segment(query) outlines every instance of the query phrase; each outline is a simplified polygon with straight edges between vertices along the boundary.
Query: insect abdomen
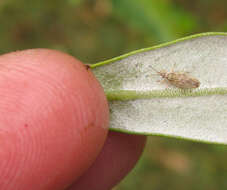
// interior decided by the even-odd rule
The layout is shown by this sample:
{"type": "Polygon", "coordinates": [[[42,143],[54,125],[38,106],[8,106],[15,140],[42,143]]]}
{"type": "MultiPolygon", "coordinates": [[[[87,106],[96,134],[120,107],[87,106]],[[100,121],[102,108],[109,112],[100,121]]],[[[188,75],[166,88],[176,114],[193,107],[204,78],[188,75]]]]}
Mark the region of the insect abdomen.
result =
{"type": "Polygon", "coordinates": [[[196,78],[191,77],[185,73],[169,73],[166,75],[166,79],[170,82],[169,83],[172,85],[182,89],[188,89],[197,88],[201,85],[200,84],[199,80],[195,79],[196,78]]]}

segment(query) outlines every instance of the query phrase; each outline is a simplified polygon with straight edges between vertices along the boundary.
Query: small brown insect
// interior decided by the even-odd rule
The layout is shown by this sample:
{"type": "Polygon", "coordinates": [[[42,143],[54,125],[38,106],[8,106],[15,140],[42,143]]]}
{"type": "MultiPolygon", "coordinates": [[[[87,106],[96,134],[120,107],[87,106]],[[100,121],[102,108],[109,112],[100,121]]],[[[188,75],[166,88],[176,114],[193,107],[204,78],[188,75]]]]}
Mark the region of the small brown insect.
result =
{"type": "Polygon", "coordinates": [[[176,72],[172,71],[170,72],[162,71],[158,71],[152,67],[151,67],[154,71],[158,73],[162,78],[166,80],[172,85],[178,88],[183,89],[189,89],[198,88],[200,86],[200,82],[199,80],[188,75],[187,72],[176,72]]]}
{"type": "Polygon", "coordinates": [[[90,65],[86,64],[85,65],[85,66],[87,70],[90,69],[90,65]]]}

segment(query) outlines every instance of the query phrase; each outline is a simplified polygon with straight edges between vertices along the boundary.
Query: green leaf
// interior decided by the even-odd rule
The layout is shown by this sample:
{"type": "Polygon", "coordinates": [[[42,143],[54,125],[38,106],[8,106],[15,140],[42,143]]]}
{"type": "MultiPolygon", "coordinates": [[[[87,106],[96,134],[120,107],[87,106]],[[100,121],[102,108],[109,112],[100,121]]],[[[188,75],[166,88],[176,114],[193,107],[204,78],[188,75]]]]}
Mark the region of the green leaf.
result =
{"type": "Polygon", "coordinates": [[[175,137],[211,143],[216,143],[227,144],[227,33],[204,33],[191,36],[157,46],[143,49],[132,52],[106,61],[100,62],[91,66],[95,75],[103,86],[109,102],[110,112],[110,126],[112,130],[128,133],[150,135],[157,135],[175,137]],[[181,71],[190,72],[190,75],[198,79],[201,83],[200,87],[192,90],[182,90],[173,86],[167,86],[166,82],[163,83],[156,81],[162,78],[152,69],[152,67],[159,71],[163,70],[170,71],[181,71]]]}

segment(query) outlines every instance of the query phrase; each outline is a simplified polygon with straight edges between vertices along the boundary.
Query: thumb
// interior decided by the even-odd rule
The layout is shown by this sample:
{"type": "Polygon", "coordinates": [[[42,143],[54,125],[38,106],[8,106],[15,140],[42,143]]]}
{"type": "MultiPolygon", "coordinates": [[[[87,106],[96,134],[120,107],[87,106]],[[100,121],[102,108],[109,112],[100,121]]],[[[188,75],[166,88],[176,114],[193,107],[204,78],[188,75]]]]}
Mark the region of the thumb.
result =
{"type": "Polygon", "coordinates": [[[0,56],[0,161],[0,189],[15,190],[23,190],[27,189],[38,190],[57,190],[63,189],[68,186],[84,172],[92,163],[101,149],[106,138],[108,122],[108,108],[106,99],[103,90],[90,71],[81,63],[70,56],[53,50],[36,49],[16,52],[0,56]]]}

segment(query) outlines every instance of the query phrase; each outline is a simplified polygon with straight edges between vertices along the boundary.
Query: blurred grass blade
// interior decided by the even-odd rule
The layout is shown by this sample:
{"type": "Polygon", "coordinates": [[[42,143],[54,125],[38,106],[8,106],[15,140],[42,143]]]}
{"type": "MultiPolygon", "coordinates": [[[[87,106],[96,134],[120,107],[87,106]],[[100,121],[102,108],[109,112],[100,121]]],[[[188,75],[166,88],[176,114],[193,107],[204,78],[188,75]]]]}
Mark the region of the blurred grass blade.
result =
{"type": "Polygon", "coordinates": [[[205,33],[191,36],[158,46],[139,50],[102,62],[92,65],[93,71],[103,86],[109,100],[111,117],[110,126],[112,130],[130,133],[150,135],[161,135],[188,139],[205,142],[227,144],[227,44],[227,33],[205,33]],[[164,70],[169,71],[173,68],[176,71],[186,71],[201,82],[201,86],[197,89],[185,91],[172,87],[167,88],[165,83],[156,82],[160,77],[152,70],[151,66],[158,70],[164,70]]]}
{"type": "Polygon", "coordinates": [[[121,18],[121,21],[130,26],[136,28],[150,36],[153,35],[160,41],[158,42],[164,42],[175,39],[180,37],[189,31],[193,31],[197,24],[196,19],[191,15],[184,10],[182,10],[178,7],[173,6],[171,2],[160,0],[162,1],[152,0],[112,0],[113,10],[114,15],[121,18]]]}

